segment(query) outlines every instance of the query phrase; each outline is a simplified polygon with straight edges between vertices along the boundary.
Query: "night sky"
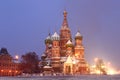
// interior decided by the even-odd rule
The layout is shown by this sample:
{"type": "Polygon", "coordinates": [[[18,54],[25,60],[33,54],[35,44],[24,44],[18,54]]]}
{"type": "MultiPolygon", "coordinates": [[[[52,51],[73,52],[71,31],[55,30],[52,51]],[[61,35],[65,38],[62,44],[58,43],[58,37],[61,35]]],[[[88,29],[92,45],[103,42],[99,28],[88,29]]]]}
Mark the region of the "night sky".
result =
{"type": "Polygon", "coordinates": [[[68,13],[68,23],[72,33],[72,35],[73,39],[78,29],[79,29],[84,38],[83,42],[85,49],[85,57],[87,61],[91,64],[93,62],[93,58],[97,57],[101,58],[106,61],[109,61],[114,66],[118,69],[120,69],[120,63],[119,65],[120,55],[120,0],[0,0],[0,48],[4,47],[8,49],[9,53],[13,56],[17,54],[20,55],[24,54],[27,52],[35,51],[39,56],[44,52],[45,48],[44,40],[47,36],[50,31],[52,35],[56,30],[59,34],[59,31],[61,27],[63,19],[63,12],[65,8],[68,13]]]}

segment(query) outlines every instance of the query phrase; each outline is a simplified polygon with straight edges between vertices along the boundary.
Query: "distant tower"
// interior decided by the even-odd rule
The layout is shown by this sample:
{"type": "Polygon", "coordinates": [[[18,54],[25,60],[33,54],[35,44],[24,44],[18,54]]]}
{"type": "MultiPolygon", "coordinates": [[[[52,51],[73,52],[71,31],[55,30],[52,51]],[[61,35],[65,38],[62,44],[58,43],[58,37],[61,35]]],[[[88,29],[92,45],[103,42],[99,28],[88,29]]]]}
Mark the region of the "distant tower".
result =
{"type": "Polygon", "coordinates": [[[82,44],[82,40],[83,38],[79,31],[78,31],[75,36],[75,46],[74,50],[75,52],[75,56],[77,59],[81,59],[84,58],[84,48],[82,44]]]}
{"type": "Polygon", "coordinates": [[[66,53],[66,46],[65,46],[68,40],[71,40],[71,32],[68,25],[67,18],[67,12],[65,11],[63,12],[64,18],[61,29],[60,30],[60,44],[61,52],[61,56],[66,56],[65,51],[66,53]]]}
{"type": "Polygon", "coordinates": [[[67,57],[72,55],[73,53],[73,45],[71,41],[72,40],[68,40],[68,42],[66,44],[66,55],[67,57]]]}
{"type": "Polygon", "coordinates": [[[52,36],[52,53],[51,62],[51,66],[52,66],[54,71],[57,72],[61,71],[60,70],[60,48],[59,43],[60,39],[59,35],[55,32],[52,36]]]}

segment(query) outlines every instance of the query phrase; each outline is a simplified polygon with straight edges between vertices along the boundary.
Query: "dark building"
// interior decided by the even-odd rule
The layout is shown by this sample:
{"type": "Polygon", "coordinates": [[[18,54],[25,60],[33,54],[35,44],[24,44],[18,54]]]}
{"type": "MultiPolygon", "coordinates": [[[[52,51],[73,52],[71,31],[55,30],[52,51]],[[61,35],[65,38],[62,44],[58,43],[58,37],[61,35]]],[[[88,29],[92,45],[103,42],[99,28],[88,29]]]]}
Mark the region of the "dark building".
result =
{"type": "Polygon", "coordinates": [[[21,74],[21,71],[19,65],[20,67],[20,63],[17,62],[15,58],[14,60],[13,57],[8,53],[6,48],[1,48],[0,55],[0,76],[15,76],[21,74]]]}

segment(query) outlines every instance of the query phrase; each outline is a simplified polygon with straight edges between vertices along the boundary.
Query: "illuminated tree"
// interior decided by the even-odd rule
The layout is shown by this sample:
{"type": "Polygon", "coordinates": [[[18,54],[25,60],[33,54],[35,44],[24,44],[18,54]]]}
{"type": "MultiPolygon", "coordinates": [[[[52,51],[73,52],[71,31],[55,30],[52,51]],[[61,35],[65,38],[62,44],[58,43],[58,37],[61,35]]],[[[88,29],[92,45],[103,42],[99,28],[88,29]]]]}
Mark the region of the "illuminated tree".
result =
{"type": "Polygon", "coordinates": [[[96,65],[96,69],[100,71],[100,74],[106,74],[105,65],[102,59],[97,58],[95,61],[96,65]]]}

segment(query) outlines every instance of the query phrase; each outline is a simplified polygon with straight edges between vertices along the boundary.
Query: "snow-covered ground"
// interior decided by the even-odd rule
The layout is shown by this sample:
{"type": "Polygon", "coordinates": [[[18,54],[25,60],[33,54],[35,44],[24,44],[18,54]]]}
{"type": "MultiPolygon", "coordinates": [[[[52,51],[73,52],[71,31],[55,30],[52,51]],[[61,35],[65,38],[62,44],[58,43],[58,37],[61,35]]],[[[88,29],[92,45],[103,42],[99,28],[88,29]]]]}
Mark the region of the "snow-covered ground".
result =
{"type": "Polygon", "coordinates": [[[109,76],[107,75],[82,75],[80,76],[50,76],[36,77],[0,77],[0,80],[120,80],[120,75],[109,76]]]}

